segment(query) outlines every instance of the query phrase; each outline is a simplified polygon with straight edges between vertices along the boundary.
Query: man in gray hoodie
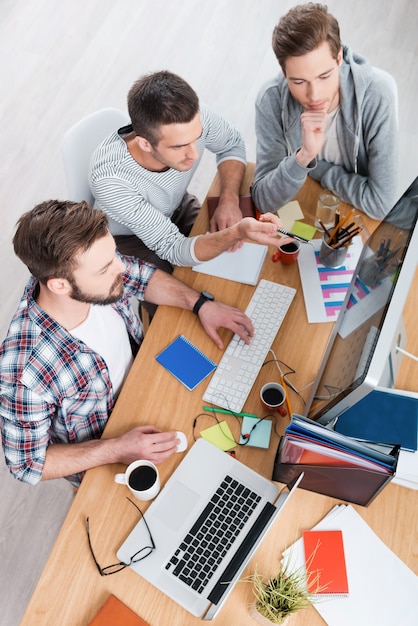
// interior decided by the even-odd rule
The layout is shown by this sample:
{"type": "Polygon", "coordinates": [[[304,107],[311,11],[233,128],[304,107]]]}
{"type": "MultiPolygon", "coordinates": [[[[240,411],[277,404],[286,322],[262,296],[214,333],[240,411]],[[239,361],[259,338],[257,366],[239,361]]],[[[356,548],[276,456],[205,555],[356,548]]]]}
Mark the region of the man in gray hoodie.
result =
{"type": "Polygon", "coordinates": [[[382,219],[392,207],[396,199],[398,171],[396,90],[391,85],[392,77],[372,66],[341,43],[338,23],[323,4],[310,3],[296,6],[281,18],[273,33],[273,49],[283,72],[263,86],[256,100],[256,124],[257,146],[256,167],[252,194],[255,202],[261,212],[274,211],[293,198],[309,176],[337,194],[342,200],[351,204],[373,218],[382,219]]]}

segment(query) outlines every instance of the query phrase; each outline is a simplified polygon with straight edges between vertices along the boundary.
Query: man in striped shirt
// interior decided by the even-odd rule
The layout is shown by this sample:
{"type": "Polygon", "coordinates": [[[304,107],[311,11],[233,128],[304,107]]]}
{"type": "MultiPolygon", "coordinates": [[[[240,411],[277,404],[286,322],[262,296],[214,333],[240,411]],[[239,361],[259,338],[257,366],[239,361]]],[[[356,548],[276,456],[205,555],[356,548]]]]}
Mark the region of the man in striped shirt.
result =
{"type": "MultiPolygon", "coordinates": [[[[161,71],[143,77],[134,84],[128,95],[128,109],[132,124],[112,133],[96,150],[91,161],[90,184],[98,205],[109,215],[111,228],[120,251],[154,263],[169,273],[175,266],[191,266],[214,257],[231,247],[231,234],[236,233],[237,224],[242,217],[238,203],[238,196],[246,162],[244,142],[239,132],[220,116],[201,104],[194,90],[181,77],[166,71],[161,71]],[[210,225],[211,233],[197,237],[188,237],[200,206],[194,197],[186,192],[206,148],[215,154],[221,182],[220,202],[210,225]]],[[[232,249],[243,244],[239,241],[232,244],[232,249]]]]}
{"type": "MultiPolygon", "coordinates": [[[[117,253],[105,213],[84,203],[49,201],[39,205],[20,218],[13,242],[16,253],[32,274],[0,350],[0,427],[6,462],[12,475],[31,485],[47,479],[66,477],[75,485],[79,484],[85,470],[108,463],[129,463],[141,457],[159,463],[174,453],[179,442],[175,432],[164,432],[152,425],[139,426],[117,437],[100,438],[133,360],[132,346],[139,347],[143,335],[142,324],[132,309],[131,298],[180,307],[195,312],[204,329],[219,348],[224,348],[217,328],[224,327],[237,333],[248,343],[253,333],[252,323],[243,311],[205,298],[193,289],[152,265],[117,253]]],[[[254,221],[253,234],[263,244],[276,242],[278,218],[263,216],[263,221],[254,221]]],[[[244,219],[239,230],[241,237],[245,233],[244,219]]]]}

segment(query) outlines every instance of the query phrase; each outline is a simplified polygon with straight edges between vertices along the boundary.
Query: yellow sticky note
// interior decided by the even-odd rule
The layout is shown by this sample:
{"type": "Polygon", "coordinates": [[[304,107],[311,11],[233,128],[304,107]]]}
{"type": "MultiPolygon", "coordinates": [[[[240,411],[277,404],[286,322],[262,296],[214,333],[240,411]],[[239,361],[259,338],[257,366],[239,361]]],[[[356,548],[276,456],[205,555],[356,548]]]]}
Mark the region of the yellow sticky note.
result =
{"type": "Polygon", "coordinates": [[[283,222],[288,222],[297,220],[304,219],[304,215],[298,201],[294,200],[289,202],[281,207],[277,212],[278,215],[283,222]]]}
{"type": "Polygon", "coordinates": [[[226,421],[223,421],[210,427],[204,430],[200,433],[202,437],[211,443],[219,448],[224,451],[234,448],[236,446],[236,442],[230,429],[226,421]]]}

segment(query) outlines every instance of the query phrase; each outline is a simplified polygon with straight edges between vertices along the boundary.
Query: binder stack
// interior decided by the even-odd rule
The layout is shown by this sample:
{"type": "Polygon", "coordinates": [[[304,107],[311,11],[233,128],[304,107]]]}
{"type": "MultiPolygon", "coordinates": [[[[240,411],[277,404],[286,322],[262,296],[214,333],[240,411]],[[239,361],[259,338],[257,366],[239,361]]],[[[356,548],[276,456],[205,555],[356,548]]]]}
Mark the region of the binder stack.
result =
{"type": "Polygon", "coordinates": [[[399,456],[400,446],[386,443],[379,444],[361,441],[338,433],[308,418],[294,414],[280,442],[274,464],[273,479],[291,486],[300,474],[305,473],[299,487],[366,507],[392,479],[395,473],[399,456]]]}

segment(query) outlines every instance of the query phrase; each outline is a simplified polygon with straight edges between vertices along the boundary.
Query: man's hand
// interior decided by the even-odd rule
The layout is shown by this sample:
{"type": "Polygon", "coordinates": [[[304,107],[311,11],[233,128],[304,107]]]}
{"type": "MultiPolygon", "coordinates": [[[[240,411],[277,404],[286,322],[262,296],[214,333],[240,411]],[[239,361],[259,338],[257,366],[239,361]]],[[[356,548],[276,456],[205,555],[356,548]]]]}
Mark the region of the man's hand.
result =
{"type": "MultiPolygon", "coordinates": [[[[210,221],[210,232],[215,232],[223,230],[239,222],[242,218],[242,214],[239,205],[239,197],[235,194],[230,194],[229,199],[224,193],[224,197],[220,197],[218,205],[210,221]]],[[[231,252],[243,246],[242,240],[230,248],[231,252]]]]}
{"type": "Polygon", "coordinates": [[[136,427],[113,440],[118,461],[128,465],[135,460],[142,459],[151,461],[155,464],[159,464],[168,458],[175,452],[180,442],[176,437],[176,431],[163,432],[151,425],[145,425],[136,427]]]}
{"type": "Polygon", "coordinates": [[[258,220],[248,217],[242,219],[237,226],[238,226],[240,237],[244,239],[250,239],[258,243],[266,245],[277,245],[278,237],[277,227],[283,228],[283,223],[277,216],[271,213],[265,213],[260,215],[260,219],[258,220]]]}
{"type": "MultiPolygon", "coordinates": [[[[219,163],[218,172],[220,180],[220,186],[219,203],[210,222],[210,232],[212,233],[223,230],[239,222],[242,218],[242,214],[239,208],[239,192],[245,171],[245,165],[240,161],[236,161],[233,159],[228,159],[219,163]]],[[[237,242],[229,249],[234,250],[241,246],[243,242],[237,242]]]]}
{"type": "Polygon", "coordinates": [[[311,161],[315,158],[325,142],[326,134],[325,134],[327,122],[327,114],[325,110],[319,111],[306,111],[301,115],[302,135],[302,146],[296,156],[297,162],[304,167],[307,167],[311,161]]]}
{"type": "Polygon", "coordinates": [[[241,220],[242,218],[242,214],[239,207],[238,198],[234,201],[220,200],[216,209],[210,221],[210,232],[214,232],[225,229],[241,220]]]}
{"type": "Polygon", "coordinates": [[[165,460],[175,452],[180,443],[175,431],[163,432],[153,426],[139,426],[117,437],[109,438],[93,439],[78,443],[48,445],[42,476],[42,480],[45,480],[67,476],[109,463],[123,463],[128,465],[135,460],[146,459],[158,464],[165,460]]]}
{"type": "Polygon", "coordinates": [[[202,325],[208,336],[212,339],[219,349],[223,349],[224,345],[217,331],[221,327],[229,329],[236,333],[248,344],[254,333],[254,329],[251,321],[245,313],[239,309],[227,305],[216,301],[207,301],[200,308],[198,315],[202,325]]]}

